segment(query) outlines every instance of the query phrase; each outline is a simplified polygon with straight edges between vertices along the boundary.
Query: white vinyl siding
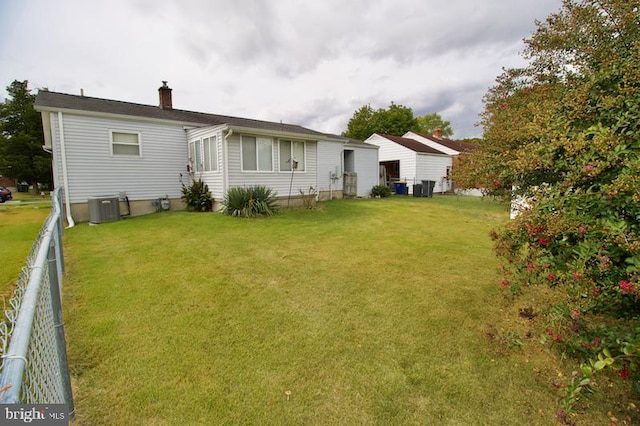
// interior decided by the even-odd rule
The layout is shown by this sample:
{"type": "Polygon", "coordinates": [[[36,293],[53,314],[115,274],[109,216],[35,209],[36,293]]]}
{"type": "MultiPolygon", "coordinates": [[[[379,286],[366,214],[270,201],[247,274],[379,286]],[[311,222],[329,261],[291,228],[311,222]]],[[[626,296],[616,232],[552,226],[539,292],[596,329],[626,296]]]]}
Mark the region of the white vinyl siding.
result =
{"type": "Polygon", "coordinates": [[[283,140],[279,140],[279,171],[292,171],[292,165],[295,162],[296,167],[293,168],[296,171],[305,171],[305,142],[301,141],[283,140]]]}
{"type": "Polygon", "coordinates": [[[354,147],[355,159],[355,170],[357,174],[357,197],[365,197],[370,196],[371,190],[374,186],[379,184],[379,174],[378,149],[354,147]]]}
{"type": "Polygon", "coordinates": [[[246,171],[273,172],[273,143],[271,138],[260,137],[241,135],[241,142],[242,166],[242,171],[246,171]]]}
{"type": "Polygon", "coordinates": [[[317,153],[318,157],[318,192],[334,190],[341,190],[343,186],[342,179],[343,179],[342,160],[343,143],[330,141],[320,141],[318,145],[317,153]],[[332,173],[336,175],[337,179],[331,180],[332,173]]]}
{"type": "Polygon", "coordinates": [[[446,191],[449,189],[446,177],[447,169],[451,167],[452,162],[452,158],[448,156],[432,155],[419,153],[417,156],[417,176],[416,183],[421,183],[422,180],[430,180],[435,181],[434,192],[441,192],[446,191]]]}
{"type": "MultiPolygon", "coordinates": [[[[306,141],[306,173],[296,173],[291,181],[292,173],[268,173],[257,171],[247,171],[242,169],[241,164],[242,157],[241,152],[241,137],[237,135],[231,135],[227,141],[227,159],[228,175],[227,188],[242,186],[261,185],[269,187],[276,191],[279,197],[287,197],[291,186],[291,195],[295,196],[299,196],[299,190],[308,191],[309,187],[317,188],[317,143],[314,141],[306,141]]],[[[273,160],[277,164],[279,160],[277,158],[273,160]]]]}
{"type": "Polygon", "coordinates": [[[52,146],[52,159],[53,173],[54,187],[60,187],[64,186],[60,142],[60,135],[58,121],[58,113],[49,113],[50,126],[52,146]]]}
{"type": "Polygon", "coordinates": [[[122,131],[111,130],[110,135],[112,155],[118,155],[141,156],[140,132],[133,133],[122,131]]]}
{"type": "Polygon", "coordinates": [[[322,141],[318,143],[318,192],[324,192],[325,197],[329,197],[329,191],[341,191],[343,188],[343,162],[344,150],[348,150],[353,151],[354,161],[354,166],[353,171],[357,172],[357,197],[368,197],[373,187],[379,183],[379,176],[378,149],[371,147],[352,145],[345,145],[344,143],[333,141],[322,141]],[[338,178],[332,181],[330,179],[333,174],[338,178]]]}
{"type": "MultiPolygon", "coordinates": [[[[179,198],[181,194],[180,174],[185,174],[188,161],[187,142],[183,126],[139,121],[133,121],[63,113],[64,133],[69,186],[68,191],[72,203],[86,202],[88,197],[116,195],[124,191],[131,201],[160,198],[166,195],[170,198],[179,198]],[[139,133],[144,147],[142,157],[131,155],[112,155],[111,139],[111,130],[122,133],[139,133]]],[[[52,125],[54,156],[54,164],[58,165],[56,172],[61,174],[59,167],[61,163],[59,123],[55,115],[52,125]]]]}
{"type": "Polygon", "coordinates": [[[410,149],[389,140],[378,135],[373,135],[365,141],[365,142],[380,146],[380,148],[378,152],[379,162],[390,161],[399,161],[400,166],[399,175],[400,180],[405,181],[409,185],[413,184],[416,173],[416,152],[410,149]]]}
{"type": "Polygon", "coordinates": [[[406,182],[412,192],[412,184],[416,183],[420,184],[422,180],[432,180],[436,182],[433,192],[439,192],[448,190],[447,180],[442,178],[446,175],[447,167],[450,167],[452,163],[452,157],[444,153],[442,154],[419,153],[378,135],[373,135],[364,142],[380,146],[379,153],[379,162],[400,160],[400,179],[406,182]]]}
{"type": "Polygon", "coordinates": [[[208,127],[189,129],[187,132],[188,141],[203,140],[203,172],[198,175],[209,187],[211,193],[215,200],[222,200],[224,196],[224,180],[223,171],[226,166],[222,161],[223,155],[224,135],[223,126],[212,126],[208,127]]]}

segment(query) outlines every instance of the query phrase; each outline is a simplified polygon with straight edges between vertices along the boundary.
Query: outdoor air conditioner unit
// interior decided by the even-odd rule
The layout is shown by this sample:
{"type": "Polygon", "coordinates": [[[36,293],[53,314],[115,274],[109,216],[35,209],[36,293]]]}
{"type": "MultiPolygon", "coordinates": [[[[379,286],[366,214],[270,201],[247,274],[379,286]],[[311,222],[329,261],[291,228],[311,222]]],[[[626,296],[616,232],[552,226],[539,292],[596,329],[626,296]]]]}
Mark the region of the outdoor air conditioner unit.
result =
{"type": "Polygon", "coordinates": [[[111,222],[120,220],[119,198],[116,196],[106,196],[104,197],[91,197],[88,199],[89,215],[90,223],[95,224],[107,222],[111,222]]]}

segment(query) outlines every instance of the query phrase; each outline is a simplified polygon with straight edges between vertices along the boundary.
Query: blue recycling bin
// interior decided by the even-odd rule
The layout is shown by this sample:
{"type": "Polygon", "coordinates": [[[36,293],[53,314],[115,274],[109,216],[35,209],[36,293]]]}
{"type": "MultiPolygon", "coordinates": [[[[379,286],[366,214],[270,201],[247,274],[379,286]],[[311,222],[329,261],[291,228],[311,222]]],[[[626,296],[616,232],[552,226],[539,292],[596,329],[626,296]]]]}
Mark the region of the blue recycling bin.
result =
{"type": "Polygon", "coordinates": [[[407,193],[407,186],[405,182],[396,182],[395,185],[395,193],[399,195],[406,195],[407,193]]]}

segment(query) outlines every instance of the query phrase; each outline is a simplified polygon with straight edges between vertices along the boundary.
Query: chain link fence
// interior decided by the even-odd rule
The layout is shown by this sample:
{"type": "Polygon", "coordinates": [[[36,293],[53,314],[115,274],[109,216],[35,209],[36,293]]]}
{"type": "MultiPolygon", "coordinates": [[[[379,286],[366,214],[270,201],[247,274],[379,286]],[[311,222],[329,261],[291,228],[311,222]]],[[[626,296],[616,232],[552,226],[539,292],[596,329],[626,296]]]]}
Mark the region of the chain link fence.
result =
{"type": "Polygon", "coordinates": [[[4,318],[0,318],[0,404],[67,404],[71,416],[74,412],[62,317],[61,298],[61,288],[64,265],[62,245],[63,222],[62,205],[62,189],[56,189],[52,196],[52,210],[42,227],[18,279],[16,291],[5,305],[4,318]]]}

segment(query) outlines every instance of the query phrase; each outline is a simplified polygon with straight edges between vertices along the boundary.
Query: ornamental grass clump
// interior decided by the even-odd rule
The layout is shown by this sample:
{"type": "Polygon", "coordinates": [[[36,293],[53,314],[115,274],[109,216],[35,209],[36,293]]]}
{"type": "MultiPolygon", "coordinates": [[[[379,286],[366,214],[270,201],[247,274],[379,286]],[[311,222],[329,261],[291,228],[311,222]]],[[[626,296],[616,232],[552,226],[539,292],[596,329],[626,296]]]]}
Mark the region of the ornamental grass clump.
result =
{"type": "Polygon", "coordinates": [[[263,186],[257,185],[248,187],[238,187],[230,188],[225,196],[223,203],[223,213],[227,215],[239,217],[247,217],[272,216],[277,213],[276,197],[277,193],[270,188],[263,186]]]}

